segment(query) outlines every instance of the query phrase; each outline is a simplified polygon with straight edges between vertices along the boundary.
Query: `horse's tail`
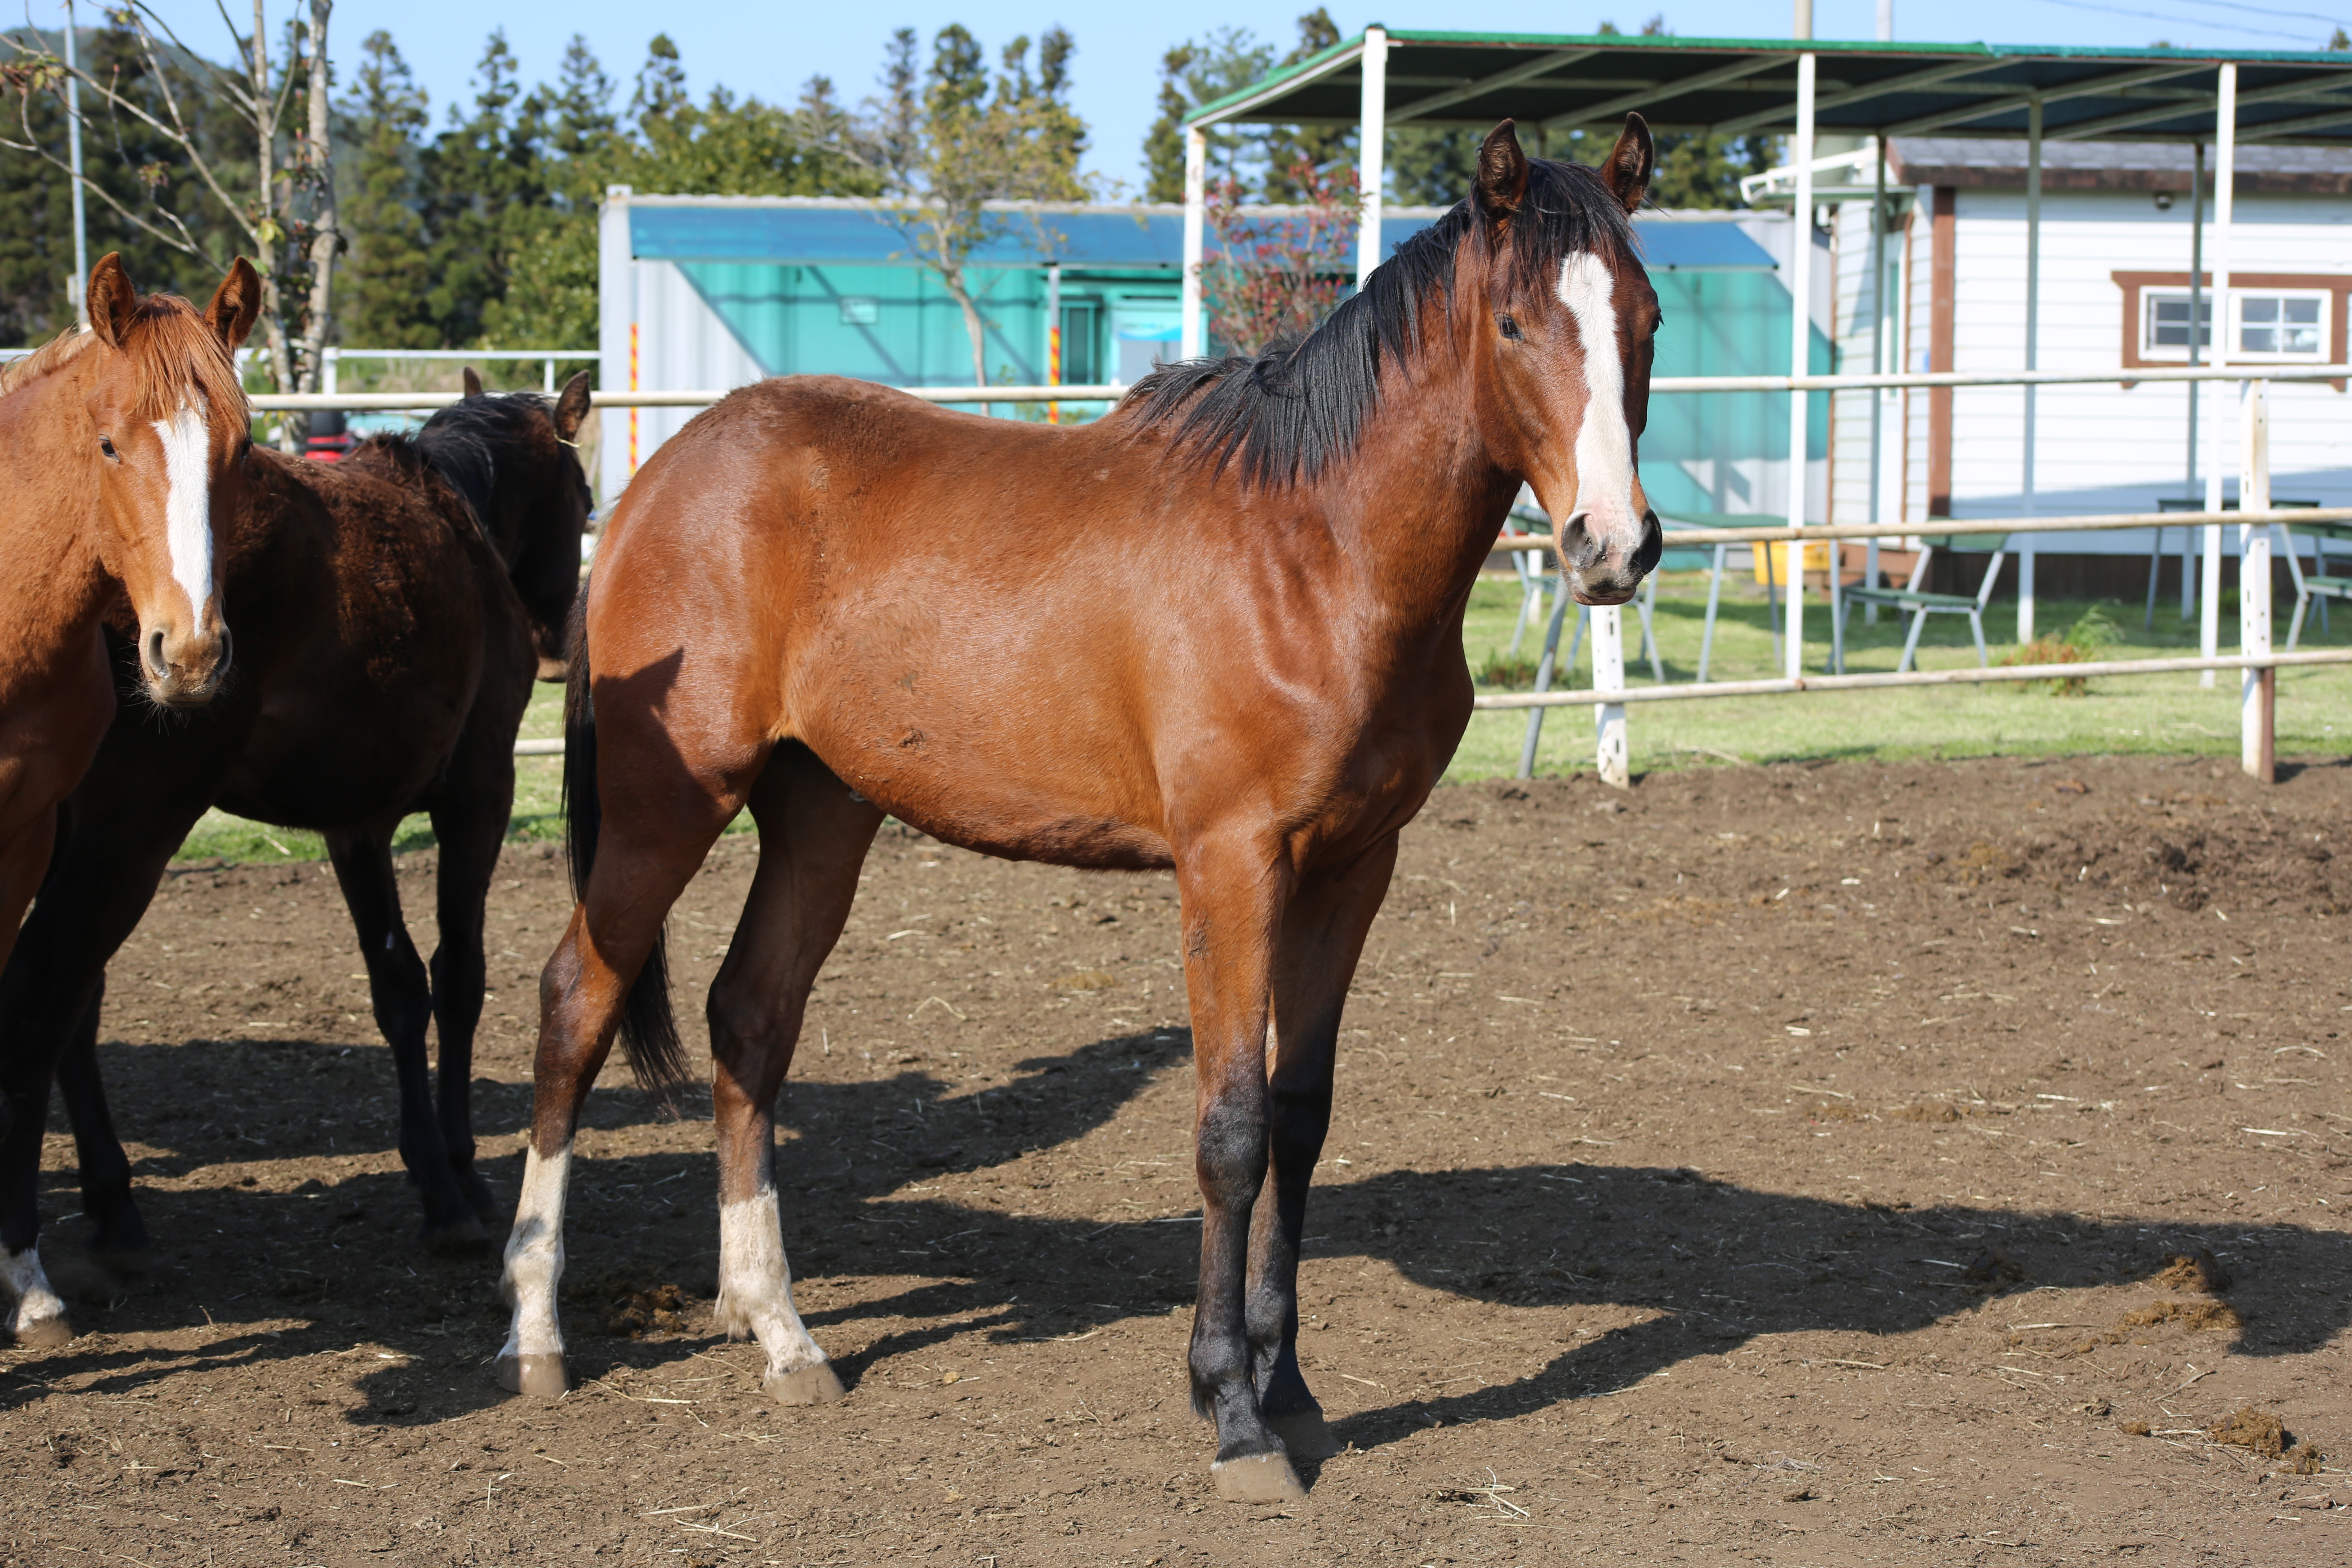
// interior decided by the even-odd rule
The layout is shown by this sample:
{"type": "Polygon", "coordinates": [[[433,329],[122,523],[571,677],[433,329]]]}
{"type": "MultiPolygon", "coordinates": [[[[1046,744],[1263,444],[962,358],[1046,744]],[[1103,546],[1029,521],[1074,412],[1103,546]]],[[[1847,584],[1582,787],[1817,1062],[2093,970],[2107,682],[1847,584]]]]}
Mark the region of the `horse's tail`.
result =
{"type": "MultiPolygon", "coordinates": [[[[570,622],[562,796],[571,877],[575,898],[584,899],[596,856],[601,826],[601,807],[597,780],[598,746],[585,617],[588,591],[583,580],[570,622]]],[[[667,1099],[687,1079],[684,1054],[672,1007],[667,964],[666,929],[659,932],[625,999],[620,1027],[625,1054],[640,1086],[667,1099]]]]}

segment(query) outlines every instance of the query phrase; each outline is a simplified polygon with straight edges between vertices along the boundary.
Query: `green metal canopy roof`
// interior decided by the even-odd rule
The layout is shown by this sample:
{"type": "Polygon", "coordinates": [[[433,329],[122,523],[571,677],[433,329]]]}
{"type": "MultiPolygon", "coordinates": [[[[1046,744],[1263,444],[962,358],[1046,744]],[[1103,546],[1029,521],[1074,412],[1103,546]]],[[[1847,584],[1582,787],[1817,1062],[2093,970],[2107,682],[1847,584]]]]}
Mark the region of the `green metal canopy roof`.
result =
{"type": "MultiPolygon", "coordinates": [[[[1817,133],[2022,137],[2031,100],[2041,99],[2048,140],[2212,141],[2220,64],[2238,64],[2238,141],[2318,145],[2352,144],[2352,53],[1871,42],[1394,30],[1387,34],[1386,123],[1489,126],[1506,116],[1553,129],[1611,124],[1638,110],[1655,129],[1733,134],[1788,132],[1795,126],[1797,57],[1817,56],[1817,133]]],[[[1358,124],[1361,111],[1361,33],[1187,116],[1191,127],[1229,121],[1358,124]]]]}

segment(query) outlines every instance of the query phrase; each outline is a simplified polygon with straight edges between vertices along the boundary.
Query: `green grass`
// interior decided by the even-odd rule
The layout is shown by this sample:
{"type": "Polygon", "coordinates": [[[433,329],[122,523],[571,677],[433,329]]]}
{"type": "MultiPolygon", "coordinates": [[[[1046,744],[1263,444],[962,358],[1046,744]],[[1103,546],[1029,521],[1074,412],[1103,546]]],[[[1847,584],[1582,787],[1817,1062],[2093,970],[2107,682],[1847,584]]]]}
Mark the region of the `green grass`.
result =
{"type": "MultiPolygon", "coordinates": [[[[1628,706],[1628,735],[1634,771],[1738,761],[2118,752],[2238,754],[2239,677],[2225,670],[2207,690],[2195,673],[2095,679],[2078,696],[2000,684],[1723,699],[1628,706]]],[[[2352,666],[2280,669],[2276,743],[2281,755],[2339,751],[2352,732],[2352,666]]],[[[2040,600],[2037,631],[2061,634],[2091,609],[2102,607],[2120,637],[2092,656],[2105,660],[2196,654],[2198,624],[2179,619],[2176,603],[2159,605],[2153,628],[2143,628],[2141,605],[2040,600]]],[[[1709,675],[1712,681],[1778,677],[1763,588],[1727,580],[1709,675]]],[[[1706,574],[1662,574],[1654,622],[1669,682],[1694,679],[1704,624],[1706,574]]],[[[1477,714],[1446,776],[1457,781],[1515,773],[1528,721],[1524,713],[1477,714]]],[[[1486,667],[1507,648],[1520,594],[1514,582],[1480,584],[1465,623],[1465,649],[1474,670],[1486,667]]],[[[1547,712],[1535,771],[1551,775],[1593,765],[1592,710],[1574,706],[1547,712]]],[[[1850,626],[1846,668],[1853,672],[1894,670],[1908,622],[1886,612],[1871,626],[1857,609],[1850,626]]],[[[1930,616],[1917,662],[1927,669],[1973,667],[1976,658],[1964,616],[1930,616]]],[[[1988,648],[1996,663],[2015,647],[2015,604],[1997,601],[1985,615],[1988,648]]],[[[1807,669],[1826,668],[1827,611],[1818,595],[1808,595],[1807,669]]],[[[1639,626],[1629,606],[1625,616],[1629,685],[1652,683],[1648,660],[1635,661],[1639,626]]],[[[2222,604],[2222,651],[2235,649],[2237,608],[2233,595],[2222,604]]],[[[1556,675],[1554,688],[1591,683],[1589,637],[1572,679],[1556,675]]],[[[2326,637],[2307,626],[2303,647],[2326,647],[2352,632],[2326,637]]],[[[1539,651],[1539,628],[1522,640],[1522,652],[1539,651]]]]}
{"type": "MultiPolygon", "coordinates": [[[[2238,676],[2221,671],[2212,690],[2200,688],[2195,674],[2097,679],[2080,696],[2000,685],[1824,693],[1634,705],[1627,710],[1634,770],[1807,759],[2124,752],[2237,754],[2238,676]]],[[[2280,670],[2277,747],[2282,755],[2338,752],[2352,735],[2352,666],[2280,670]]],[[[1464,637],[1470,668],[1503,678],[1492,689],[1528,689],[1543,628],[1530,628],[1515,661],[1505,657],[1520,590],[1508,580],[1483,582],[1475,589],[1464,637]]],[[[1709,674],[1712,679],[1767,679],[1779,675],[1762,587],[1727,579],[1709,674]]],[[[215,810],[199,821],[179,858],[266,863],[325,858],[318,835],[260,826],[215,810]]],[[[1662,574],[1655,623],[1670,682],[1694,679],[1705,618],[1706,574],[1662,574]]],[[[1524,713],[1476,714],[1446,777],[1456,782],[1515,773],[1528,723],[1524,713]]],[[[2143,629],[2141,606],[2108,602],[2103,608],[2121,637],[2093,657],[2125,658],[2195,653],[2197,624],[2179,620],[2175,604],[2159,605],[2154,628],[2143,629]]],[[[511,839],[560,839],[560,759],[520,758],[511,839]]],[[[1536,772],[1554,775],[1592,766],[1591,710],[1574,706],[1546,713],[1536,772]]],[[[1893,670],[1907,623],[1887,613],[1873,626],[1854,614],[1847,652],[1850,671],[1893,670]]],[[[1933,616],[1922,640],[1919,665],[1931,669],[1974,665],[1965,617],[1933,616]]],[[[533,739],[561,734],[561,688],[538,685],[520,733],[533,739]]],[[[1988,644],[1996,661],[2014,647],[2015,605],[1996,602],[1987,615],[1988,644]]],[[[2095,605],[2043,599],[2038,630],[2061,634],[2095,605]]],[[[1808,669],[1822,669],[1827,651],[1825,608],[1809,596],[1808,669]]],[[[394,847],[403,851],[433,844],[429,822],[418,816],[405,822],[394,847]]],[[[1554,687],[1591,684],[1589,637],[1572,676],[1555,677],[1554,687]]],[[[1629,679],[1646,685],[1652,675],[1628,636],[1629,679]]],[[[2235,648],[2235,597],[2222,605],[2223,649],[2235,648]]],[[[2307,627],[2305,647],[2326,646],[2332,639],[2307,627]]]]}

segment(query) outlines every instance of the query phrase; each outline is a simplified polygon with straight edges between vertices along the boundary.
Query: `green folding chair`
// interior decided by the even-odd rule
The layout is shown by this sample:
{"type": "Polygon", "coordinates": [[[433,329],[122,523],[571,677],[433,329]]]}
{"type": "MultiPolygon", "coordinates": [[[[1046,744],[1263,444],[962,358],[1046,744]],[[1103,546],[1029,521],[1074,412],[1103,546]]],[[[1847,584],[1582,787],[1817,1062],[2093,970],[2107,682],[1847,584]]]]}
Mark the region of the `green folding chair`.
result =
{"type": "Polygon", "coordinates": [[[2007,553],[2008,539],[2002,537],[1991,554],[1978,593],[1972,595],[1937,594],[1925,590],[1933,554],[1937,548],[1951,549],[1949,536],[1935,541],[1924,540],[1907,585],[1900,589],[1884,588],[1871,583],[1843,589],[1841,611],[1834,626],[1838,634],[1833,661],[1837,672],[1843,673],[1843,636],[1846,621],[1856,604],[1882,605],[1913,617],[1896,672],[1911,669],[1927,616],[1937,614],[1965,615],[1969,619],[1981,668],[1990,667],[1982,617],[1995,587],[2007,553]]]}

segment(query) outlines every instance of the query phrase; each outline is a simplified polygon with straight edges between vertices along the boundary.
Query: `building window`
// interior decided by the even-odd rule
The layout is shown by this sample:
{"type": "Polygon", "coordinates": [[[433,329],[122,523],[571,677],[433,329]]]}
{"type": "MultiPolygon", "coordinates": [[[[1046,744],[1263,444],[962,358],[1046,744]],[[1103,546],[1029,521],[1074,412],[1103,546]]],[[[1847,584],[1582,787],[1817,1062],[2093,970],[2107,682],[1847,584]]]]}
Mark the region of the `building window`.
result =
{"type": "Polygon", "coordinates": [[[2232,308],[2238,322],[2238,343],[2232,356],[2322,361],[2325,353],[2326,294],[2317,292],[2275,293],[2232,294],[2232,308]]]}
{"type": "MultiPolygon", "coordinates": [[[[2142,354],[2150,359],[2175,358],[2186,361],[2189,336],[2190,296],[2186,292],[2148,290],[2144,295],[2145,317],[2142,354]]],[[[2198,343],[2200,359],[2210,357],[2211,310],[2210,295],[2201,295],[2198,300],[2198,343]]]]}

